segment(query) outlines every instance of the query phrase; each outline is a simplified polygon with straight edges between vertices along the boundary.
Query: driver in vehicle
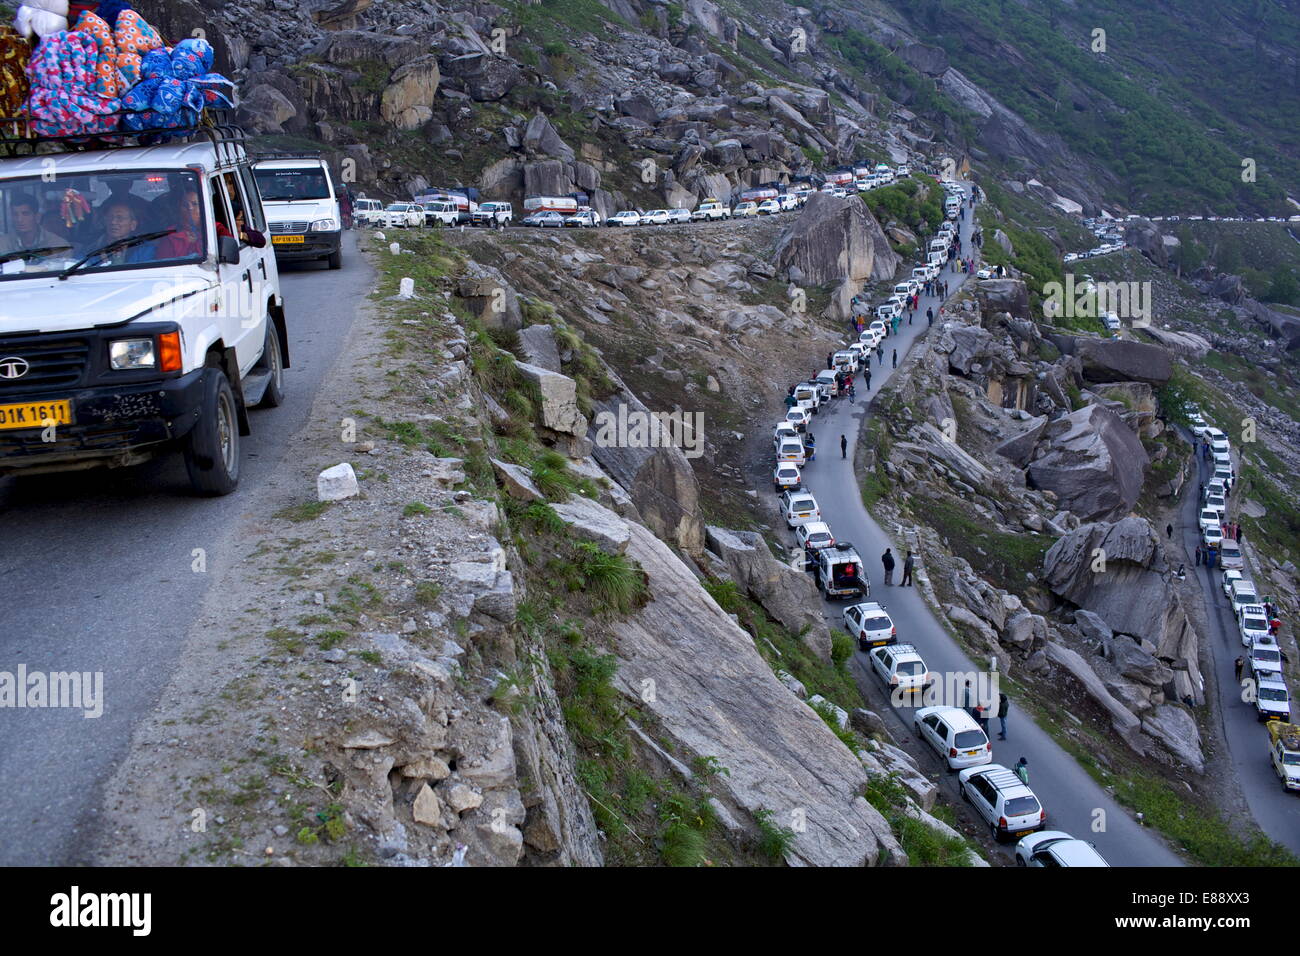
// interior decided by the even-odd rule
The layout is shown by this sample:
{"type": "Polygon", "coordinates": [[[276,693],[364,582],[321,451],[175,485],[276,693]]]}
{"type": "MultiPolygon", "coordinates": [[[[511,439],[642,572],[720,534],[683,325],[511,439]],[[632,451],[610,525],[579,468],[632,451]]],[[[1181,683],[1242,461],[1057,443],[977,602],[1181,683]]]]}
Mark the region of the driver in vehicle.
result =
{"type": "Polygon", "coordinates": [[[68,240],[50,231],[42,225],[38,203],[35,197],[29,194],[21,194],[10,201],[11,233],[0,237],[0,255],[30,249],[50,249],[67,248],[71,245],[68,240]]]}

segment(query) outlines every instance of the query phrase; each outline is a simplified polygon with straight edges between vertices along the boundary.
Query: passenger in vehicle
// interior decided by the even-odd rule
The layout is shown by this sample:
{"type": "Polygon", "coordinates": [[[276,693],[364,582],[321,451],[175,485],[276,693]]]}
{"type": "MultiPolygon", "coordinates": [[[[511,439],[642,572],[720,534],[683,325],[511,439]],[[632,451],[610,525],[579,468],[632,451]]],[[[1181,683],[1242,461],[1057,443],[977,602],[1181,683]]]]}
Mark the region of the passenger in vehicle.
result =
{"type": "MultiPolygon", "coordinates": [[[[127,239],[140,233],[140,215],[134,203],[125,199],[109,199],[100,210],[101,232],[89,245],[89,249],[95,249],[116,241],[127,239]]],[[[99,257],[88,265],[96,266],[143,263],[153,261],[156,257],[155,243],[150,241],[113,250],[99,257]]]]}
{"type": "Polygon", "coordinates": [[[69,247],[71,243],[43,226],[37,199],[30,194],[20,194],[10,201],[10,214],[11,228],[9,233],[0,238],[0,254],[29,249],[69,247]]]}
{"type": "MultiPolygon", "coordinates": [[[[183,187],[180,192],[176,218],[172,227],[175,231],[159,240],[157,244],[156,257],[160,259],[186,258],[203,254],[204,248],[204,238],[202,234],[202,205],[198,191],[193,187],[183,187]]],[[[219,222],[217,228],[218,235],[230,235],[219,222]]]]}

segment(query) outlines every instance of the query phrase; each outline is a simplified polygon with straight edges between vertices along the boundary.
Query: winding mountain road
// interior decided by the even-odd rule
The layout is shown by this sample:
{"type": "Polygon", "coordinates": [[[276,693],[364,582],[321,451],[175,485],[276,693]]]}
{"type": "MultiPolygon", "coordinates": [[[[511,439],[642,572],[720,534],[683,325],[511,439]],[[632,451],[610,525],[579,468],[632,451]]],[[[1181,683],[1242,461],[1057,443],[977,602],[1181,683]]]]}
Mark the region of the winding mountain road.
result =
{"type": "MultiPolygon", "coordinates": [[[[974,663],[939,622],[916,587],[885,586],[879,556],[890,546],[899,557],[894,580],[901,580],[902,539],[880,526],[862,504],[859,478],[853,470],[854,449],[868,414],[867,403],[893,373],[889,354],[897,348],[901,360],[913,343],[928,330],[923,315],[930,306],[938,313],[939,299],[923,296],[915,323],[901,323],[898,333],[885,339],[885,361],[873,367],[872,389],[859,388],[855,405],[838,398],[815,419],[820,448],[825,449],[805,472],[805,485],[816,497],[823,517],[839,540],[853,542],[862,556],[872,582],[872,599],[885,605],[897,628],[899,641],[915,644],[931,670],[945,675],[983,671],[987,665],[974,663]],[[835,455],[841,433],[849,440],[847,459],[835,455]]],[[[1006,743],[996,740],[997,721],[991,722],[994,761],[1010,767],[1023,755],[1030,766],[1030,784],[1049,813],[1047,825],[1093,843],[1113,866],[1182,866],[1182,861],[1155,832],[1140,825],[1045,732],[1012,702],[1006,743]]],[[[913,735],[911,708],[892,708],[884,686],[871,670],[865,653],[855,650],[851,665],[858,685],[900,740],[913,735]]],[[[929,775],[938,777],[948,799],[957,804],[956,777],[927,747],[919,763],[929,775]]],[[[833,626],[842,627],[843,602],[825,602],[826,617],[833,626]]],[[[955,295],[967,276],[948,267],[941,275],[955,295]]],[[[972,214],[969,208],[960,228],[963,254],[969,254],[972,214]]],[[[1000,850],[1009,859],[1014,859],[1014,843],[1000,850]]]]}

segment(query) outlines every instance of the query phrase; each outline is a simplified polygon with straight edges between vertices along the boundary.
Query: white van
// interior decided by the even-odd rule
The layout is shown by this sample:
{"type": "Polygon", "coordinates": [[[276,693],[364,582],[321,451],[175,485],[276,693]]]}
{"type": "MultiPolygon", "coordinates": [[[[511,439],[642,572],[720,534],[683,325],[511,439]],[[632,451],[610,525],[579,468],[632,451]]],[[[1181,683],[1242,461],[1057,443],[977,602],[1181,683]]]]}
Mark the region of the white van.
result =
{"type": "Polygon", "coordinates": [[[379,199],[354,199],[353,211],[354,219],[359,222],[369,225],[375,225],[382,216],[383,204],[379,199]]]}
{"type": "Polygon", "coordinates": [[[317,154],[273,154],[260,159],[253,167],[277,261],[306,260],[325,260],[331,270],[342,266],[341,230],[342,219],[337,194],[328,164],[317,154]]]}
{"type": "Polygon", "coordinates": [[[287,332],[274,251],[264,240],[266,226],[252,162],[239,129],[217,125],[188,134],[188,140],[160,145],[84,149],[76,140],[7,141],[0,162],[0,377],[0,475],[132,466],[172,450],[183,455],[191,485],[203,495],[225,495],[236,489],[241,470],[240,436],[251,434],[253,406],[277,407],[284,401],[284,370],[289,364],[287,332]],[[69,223],[60,211],[67,196],[80,197],[83,216],[69,223]],[[35,225],[35,237],[23,236],[27,220],[35,225]]]}
{"type": "Polygon", "coordinates": [[[978,722],[963,709],[950,706],[935,706],[917,710],[914,715],[914,728],[918,735],[942,757],[951,772],[992,762],[991,744],[978,722]]]}

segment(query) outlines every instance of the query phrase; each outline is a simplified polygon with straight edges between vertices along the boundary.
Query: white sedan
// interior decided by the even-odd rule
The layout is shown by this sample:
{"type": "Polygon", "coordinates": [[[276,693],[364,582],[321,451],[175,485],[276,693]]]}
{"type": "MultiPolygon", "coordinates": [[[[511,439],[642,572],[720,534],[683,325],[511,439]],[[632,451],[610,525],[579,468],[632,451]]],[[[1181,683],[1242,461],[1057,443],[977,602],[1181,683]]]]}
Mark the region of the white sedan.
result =
{"type": "Polygon", "coordinates": [[[642,224],[643,218],[641,214],[635,211],[627,210],[623,210],[606,219],[606,227],[623,226],[638,226],[642,224]]]}

